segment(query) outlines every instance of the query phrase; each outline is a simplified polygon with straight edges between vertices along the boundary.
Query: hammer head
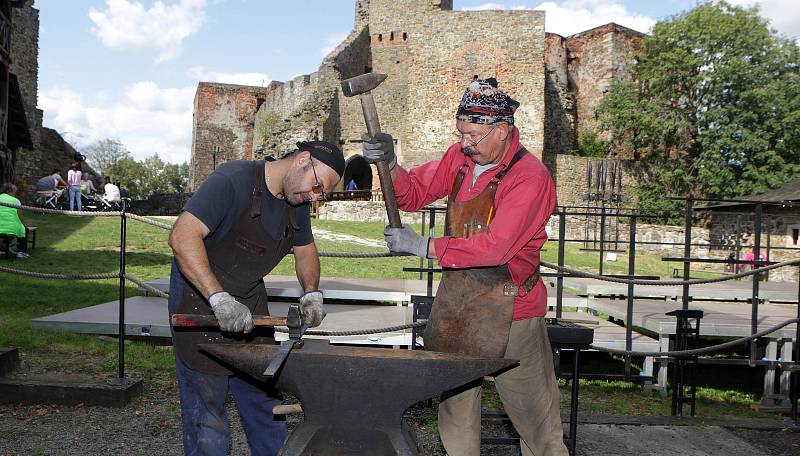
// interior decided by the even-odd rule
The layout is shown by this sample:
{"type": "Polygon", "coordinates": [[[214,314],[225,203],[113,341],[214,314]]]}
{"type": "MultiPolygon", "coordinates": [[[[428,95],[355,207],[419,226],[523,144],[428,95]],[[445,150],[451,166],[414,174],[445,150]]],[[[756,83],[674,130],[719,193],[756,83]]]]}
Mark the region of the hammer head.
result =
{"type": "Polygon", "coordinates": [[[350,97],[362,94],[373,90],[387,78],[387,74],[373,73],[368,73],[348,79],[342,81],[341,85],[343,93],[346,97],[350,97]]]}

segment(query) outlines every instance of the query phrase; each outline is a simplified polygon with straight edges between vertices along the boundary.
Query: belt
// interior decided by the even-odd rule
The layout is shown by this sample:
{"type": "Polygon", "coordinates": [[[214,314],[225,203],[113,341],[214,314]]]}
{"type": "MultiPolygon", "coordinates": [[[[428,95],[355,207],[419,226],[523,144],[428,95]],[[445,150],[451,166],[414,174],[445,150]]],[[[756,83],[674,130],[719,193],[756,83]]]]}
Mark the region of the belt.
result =
{"type": "Polygon", "coordinates": [[[524,297],[533,289],[540,279],[540,273],[538,265],[536,269],[520,286],[512,282],[508,282],[503,285],[503,296],[508,297],[524,297]]]}

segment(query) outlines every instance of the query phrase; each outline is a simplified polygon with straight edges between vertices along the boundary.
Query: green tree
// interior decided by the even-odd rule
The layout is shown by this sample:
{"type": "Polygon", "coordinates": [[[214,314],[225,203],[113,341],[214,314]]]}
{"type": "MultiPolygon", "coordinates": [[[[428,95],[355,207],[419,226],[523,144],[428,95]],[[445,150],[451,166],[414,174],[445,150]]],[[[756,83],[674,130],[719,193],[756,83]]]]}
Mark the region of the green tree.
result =
{"type": "Polygon", "coordinates": [[[114,139],[108,138],[96,141],[81,151],[86,156],[89,163],[98,173],[107,174],[106,169],[123,159],[132,159],[132,156],[124,144],[119,141],[114,139]]]}
{"type": "Polygon", "coordinates": [[[118,185],[128,191],[131,197],[135,199],[143,199],[157,193],[185,192],[188,182],[188,166],[186,162],[179,164],[172,164],[163,162],[158,155],[154,154],[142,161],[138,161],[132,158],[127,158],[119,160],[108,167],[106,174],[111,176],[118,185]]]}
{"type": "Polygon", "coordinates": [[[597,132],[589,131],[580,133],[578,139],[577,144],[575,149],[571,151],[573,155],[588,157],[607,157],[611,150],[611,143],[607,140],[601,138],[597,132]]]}
{"type": "Polygon", "coordinates": [[[726,198],[760,192],[776,187],[800,174],[800,55],[796,42],[777,35],[759,15],[757,8],[734,7],[723,1],[705,3],[688,12],[656,24],[651,35],[643,38],[641,52],[633,66],[637,83],[614,84],[598,107],[597,114],[601,127],[611,133],[613,147],[631,149],[642,162],[650,179],[639,191],[639,205],[656,209],[665,209],[664,195],[691,195],[697,197],[726,198]]]}

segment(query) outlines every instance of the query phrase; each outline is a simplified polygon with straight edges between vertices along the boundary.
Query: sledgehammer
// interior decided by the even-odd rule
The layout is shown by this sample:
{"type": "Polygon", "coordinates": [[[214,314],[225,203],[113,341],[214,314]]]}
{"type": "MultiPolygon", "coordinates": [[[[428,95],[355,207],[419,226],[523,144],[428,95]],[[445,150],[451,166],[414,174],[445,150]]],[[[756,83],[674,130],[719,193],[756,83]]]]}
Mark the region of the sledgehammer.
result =
{"type": "MultiPolygon", "coordinates": [[[[371,92],[387,78],[387,74],[373,73],[368,73],[345,80],[341,83],[343,94],[347,97],[359,96],[367,128],[368,134],[373,136],[381,132],[377,109],[371,92]]],[[[401,227],[400,217],[395,196],[389,168],[385,160],[375,163],[381,184],[381,188],[386,207],[390,227],[397,228],[401,227]]]]}

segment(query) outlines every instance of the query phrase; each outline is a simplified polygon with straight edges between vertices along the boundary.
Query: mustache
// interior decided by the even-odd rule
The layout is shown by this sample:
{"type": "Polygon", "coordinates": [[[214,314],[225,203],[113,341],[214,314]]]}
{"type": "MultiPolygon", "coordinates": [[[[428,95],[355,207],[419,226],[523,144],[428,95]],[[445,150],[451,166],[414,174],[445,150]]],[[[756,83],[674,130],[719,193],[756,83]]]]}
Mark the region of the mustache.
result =
{"type": "Polygon", "coordinates": [[[478,154],[478,150],[473,147],[463,147],[462,150],[462,152],[464,155],[471,156],[478,154]]]}

